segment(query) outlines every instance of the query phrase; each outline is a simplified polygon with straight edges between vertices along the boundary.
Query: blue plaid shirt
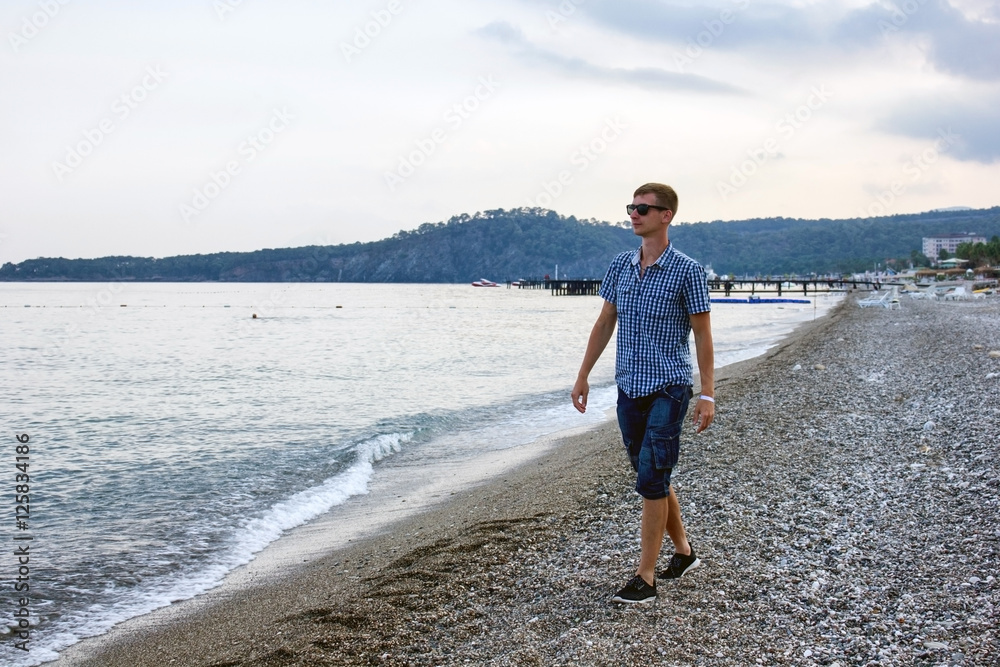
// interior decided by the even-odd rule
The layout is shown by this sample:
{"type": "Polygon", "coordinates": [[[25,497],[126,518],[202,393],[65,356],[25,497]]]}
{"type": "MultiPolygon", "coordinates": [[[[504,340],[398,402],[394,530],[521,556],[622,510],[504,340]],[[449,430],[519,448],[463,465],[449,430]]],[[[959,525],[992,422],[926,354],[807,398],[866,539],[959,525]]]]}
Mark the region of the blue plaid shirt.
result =
{"type": "Polygon", "coordinates": [[[692,385],[692,365],[688,340],[691,329],[689,315],[710,311],[711,305],[706,276],[702,266],[674,248],[672,243],[655,262],[646,268],[644,275],[640,278],[639,249],[619,254],[612,262],[598,292],[604,299],[617,307],[617,330],[616,382],[625,394],[632,398],[646,396],[667,385],[692,385]]]}

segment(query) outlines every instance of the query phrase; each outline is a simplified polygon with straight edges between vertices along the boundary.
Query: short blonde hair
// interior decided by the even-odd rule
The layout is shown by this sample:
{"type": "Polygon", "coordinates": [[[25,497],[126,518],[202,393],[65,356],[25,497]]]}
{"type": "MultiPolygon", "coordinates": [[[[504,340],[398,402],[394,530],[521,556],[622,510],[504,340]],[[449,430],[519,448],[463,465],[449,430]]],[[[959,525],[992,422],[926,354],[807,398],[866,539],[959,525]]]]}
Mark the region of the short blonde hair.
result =
{"type": "Polygon", "coordinates": [[[654,194],[658,205],[665,207],[672,211],[675,216],[677,212],[678,197],[673,188],[668,185],[657,183],[648,183],[639,187],[634,193],[633,197],[648,194],[654,194]]]}

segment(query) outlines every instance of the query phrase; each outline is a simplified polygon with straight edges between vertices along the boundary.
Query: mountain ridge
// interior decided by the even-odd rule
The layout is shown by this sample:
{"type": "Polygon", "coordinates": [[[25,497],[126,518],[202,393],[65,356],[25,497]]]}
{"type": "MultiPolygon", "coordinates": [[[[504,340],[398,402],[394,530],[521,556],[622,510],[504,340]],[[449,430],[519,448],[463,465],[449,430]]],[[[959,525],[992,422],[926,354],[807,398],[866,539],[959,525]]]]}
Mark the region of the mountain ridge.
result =
{"type": "MultiPolygon", "coordinates": [[[[494,209],[454,216],[446,222],[427,223],[374,242],[173,256],[163,258],[116,256],[88,259],[40,258],[0,266],[0,281],[271,282],[465,282],[485,276],[498,281],[553,274],[558,264],[560,277],[601,278],[614,255],[639,245],[630,228],[617,223],[580,219],[540,208],[494,209]]],[[[850,272],[873,267],[876,263],[918,257],[922,236],[970,231],[988,237],[1000,234],[1000,206],[987,209],[941,210],[876,218],[830,219],[763,218],[672,224],[669,236],[678,249],[721,274],[771,275],[850,272]]]]}

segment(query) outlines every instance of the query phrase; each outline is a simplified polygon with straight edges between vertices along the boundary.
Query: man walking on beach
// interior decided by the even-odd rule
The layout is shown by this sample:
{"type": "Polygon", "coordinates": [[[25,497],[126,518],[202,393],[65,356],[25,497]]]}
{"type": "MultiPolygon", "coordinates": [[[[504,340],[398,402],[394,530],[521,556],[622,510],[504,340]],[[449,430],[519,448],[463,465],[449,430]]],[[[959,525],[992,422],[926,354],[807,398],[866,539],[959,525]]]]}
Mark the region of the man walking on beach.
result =
{"type": "Polygon", "coordinates": [[[678,458],[680,433],[692,394],[692,369],[688,339],[693,330],[701,384],[692,419],[699,434],[714,420],[714,356],[710,320],[710,301],[705,271],[698,263],[676,250],[668,238],[668,227],[677,211],[677,195],[670,186],[651,182],[635,190],[632,204],[627,207],[634,233],[642,239],[639,249],[622,253],[613,260],[599,291],[605,302],[592,331],[581,368],[571,393],[575,409],[585,413],[589,389],[588,376],[619,325],[615,379],[618,386],[618,419],[627,453],[637,474],[636,491],[643,497],[640,561],[635,576],[611,599],[625,603],[644,603],[656,599],[655,570],[665,533],[671,537],[675,552],[667,568],[659,573],[659,578],[677,579],[700,563],[686,535],[670,477],[678,458]]]}

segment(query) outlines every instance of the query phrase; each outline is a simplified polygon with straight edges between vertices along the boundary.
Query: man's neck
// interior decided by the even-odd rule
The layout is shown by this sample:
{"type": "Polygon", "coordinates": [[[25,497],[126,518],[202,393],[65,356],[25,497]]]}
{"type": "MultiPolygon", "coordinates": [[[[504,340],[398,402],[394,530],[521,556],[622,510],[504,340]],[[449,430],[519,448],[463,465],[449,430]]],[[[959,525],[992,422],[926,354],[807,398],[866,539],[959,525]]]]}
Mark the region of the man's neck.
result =
{"type": "Polygon", "coordinates": [[[661,235],[643,237],[640,253],[640,266],[643,268],[647,267],[656,262],[669,245],[668,235],[661,235]]]}

